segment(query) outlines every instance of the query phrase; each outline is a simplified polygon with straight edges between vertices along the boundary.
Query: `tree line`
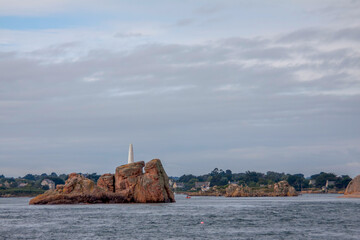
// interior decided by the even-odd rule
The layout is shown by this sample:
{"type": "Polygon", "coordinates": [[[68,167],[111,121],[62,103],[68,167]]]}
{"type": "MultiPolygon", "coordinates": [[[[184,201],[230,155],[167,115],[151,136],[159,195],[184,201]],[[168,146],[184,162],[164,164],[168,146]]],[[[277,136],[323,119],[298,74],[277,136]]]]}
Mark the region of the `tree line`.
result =
{"type": "MultiPolygon", "coordinates": [[[[38,190],[48,190],[48,186],[42,186],[41,183],[44,179],[52,180],[55,184],[55,186],[59,184],[64,184],[68,177],[68,174],[59,174],[59,175],[54,172],[50,174],[45,173],[41,174],[26,174],[25,176],[16,178],[12,177],[5,177],[4,175],[0,175],[0,191],[0,195],[3,195],[1,193],[9,193],[11,189],[15,192],[27,192],[31,191],[38,192],[38,190]],[[21,191],[18,189],[21,188],[21,191]]],[[[96,182],[101,175],[94,173],[85,173],[84,176],[96,182]]]]}
{"type": "Polygon", "coordinates": [[[276,183],[280,181],[285,180],[298,191],[311,187],[320,188],[325,186],[327,180],[336,182],[329,188],[344,189],[352,179],[347,175],[338,176],[333,173],[319,172],[321,173],[313,175],[309,178],[305,178],[304,174],[299,173],[297,174],[288,174],[271,171],[264,173],[253,171],[247,171],[244,173],[233,173],[229,169],[224,171],[221,169],[216,168],[208,174],[197,176],[190,174],[185,174],[180,177],[175,179],[178,182],[184,183],[184,189],[188,190],[194,187],[196,182],[210,182],[210,186],[226,186],[230,183],[243,184],[252,187],[260,187],[276,183]],[[315,180],[315,185],[310,185],[310,179],[315,180]]]}

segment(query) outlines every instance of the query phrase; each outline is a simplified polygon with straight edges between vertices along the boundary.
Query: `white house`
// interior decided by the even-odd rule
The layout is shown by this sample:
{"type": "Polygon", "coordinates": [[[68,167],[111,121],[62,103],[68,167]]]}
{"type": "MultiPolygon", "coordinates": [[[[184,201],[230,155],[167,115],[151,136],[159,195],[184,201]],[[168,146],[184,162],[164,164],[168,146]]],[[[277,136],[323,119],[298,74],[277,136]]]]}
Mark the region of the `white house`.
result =
{"type": "Polygon", "coordinates": [[[200,188],[201,190],[202,191],[206,191],[210,189],[210,182],[195,182],[195,187],[196,189],[200,188]]]}
{"type": "Polygon", "coordinates": [[[17,186],[20,187],[24,187],[28,185],[28,183],[21,183],[17,186]]]}
{"type": "Polygon", "coordinates": [[[44,179],[41,183],[42,186],[48,186],[50,190],[54,190],[55,188],[55,184],[52,180],[48,179],[44,179]]]}
{"type": "Polygon", "coordinates": [[[335,181],[331,181],[327,180],[326,183],[325,187],[328,188],[331,186],[334,186],[335,185],[335,181]]]}
{"type": "Polygon", "coordinates": [[[175,182],[173,185],[173,187],[174,189],[179,188],[184,188],[185,187],[184,183],[180,182],[175,182]]]}
{"type": "Polygon", "coordinates": [[[314,179],[312,179],[309,181],[309,185],[315,185],[316,184],[316,180],[314,179]]]}

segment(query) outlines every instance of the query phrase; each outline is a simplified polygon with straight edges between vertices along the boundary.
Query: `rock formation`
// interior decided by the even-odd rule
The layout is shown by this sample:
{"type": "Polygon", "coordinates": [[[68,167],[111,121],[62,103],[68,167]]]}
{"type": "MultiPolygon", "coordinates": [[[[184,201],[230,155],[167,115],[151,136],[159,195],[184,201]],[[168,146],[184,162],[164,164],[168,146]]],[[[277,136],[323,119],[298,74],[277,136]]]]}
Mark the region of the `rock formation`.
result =
{"type": "Polygon", "coordinates": [[[225,196],[228,197],[248,197],[252,195],[251,190],[248,186],[234,184],[230,184],[226,189],[226,193],[225,196]]]}
{"type": "Polygon", "coordinates": [[[142,161],[128,164],[116,168],[115,174],[105,174],[101,176],[96,184],[91,180],[79,174],[74,173],[70,174],[64,185],[58,185],[55,190],[50,190],[30,200],[30,204],[67,204],[90,203],[148,203],[171,202],[175,202],[174,195],[169,186],[168,181],[168,177],[159,159],[153,159],[146,164],[142,161]],[[142,172],[145,165],[145,173],[142,172]]]}
{"type": "Polygon", "coordinates": [[[97,182],[97,186],[106,191],[111,192],[115,192],[115,181],[114,174],[111,174],[107,173],[109,174],[104,174],[99,178],[97,182]]]}
{"type": "Polygon", "coordinates": [[[360,198],[360,174],[353,179],[351,180],[346,189],[343,196],[341,197],[350,198],[360,198]]]}
{"type": "Polygon", "coordinates": [[[272,185],[268,185],[266,188],[258,189],[254,190],[245,185],[230,184],[226,189],[226,192],[225,196],[228,197],[260,197],[267,196],[271,197],[284,196],[298,196],[298,195],[295,189],[291,186],[289,184],[287,181],[281,181],[272,185]]]}
{"type": "Polygon", "coordinates": [[[281,181],[279,182],[274,184],[273,190],[274,188],[273,196],[296,196],[298,195],[294,187],[293,187],[286,181],[281,181]]]}

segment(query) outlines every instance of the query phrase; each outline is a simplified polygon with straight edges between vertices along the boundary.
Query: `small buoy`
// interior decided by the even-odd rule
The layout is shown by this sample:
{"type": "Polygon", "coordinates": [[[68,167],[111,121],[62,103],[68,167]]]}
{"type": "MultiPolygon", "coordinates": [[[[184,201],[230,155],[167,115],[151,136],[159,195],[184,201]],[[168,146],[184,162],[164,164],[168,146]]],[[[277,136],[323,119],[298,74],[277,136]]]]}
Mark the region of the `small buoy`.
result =
{"type": "Polygon", "coordinates": [[[200,224],[204,224],[204,222],[200,222],[200,224]]]}

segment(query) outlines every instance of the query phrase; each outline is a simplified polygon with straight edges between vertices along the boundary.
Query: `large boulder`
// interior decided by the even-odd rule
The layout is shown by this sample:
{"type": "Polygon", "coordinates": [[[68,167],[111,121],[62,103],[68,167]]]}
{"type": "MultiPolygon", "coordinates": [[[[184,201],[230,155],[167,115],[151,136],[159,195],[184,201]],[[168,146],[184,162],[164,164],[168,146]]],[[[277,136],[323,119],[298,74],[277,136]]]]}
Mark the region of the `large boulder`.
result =
{"type": "Polygon", "coordinates": [[[128,202],[137,202],[134,198],[134,193],[136,185],[138,185],[141,181],[141,179],[143,175],[143,168],[146,164],[142,161],[139,162],[131,163],[117,167],[115,173],[115,192],[122,195],[126,197],[128,202]]]}
{"type": "Polygon", "coordinates": [[[240,185],[240,186],[236,184],[231,184],[226,188],[226,192],[225,196],[228,197],[247,197],[251,196],[251,190],[248,186],[240,185]]]}
{"type": "Polygon", "coordinates": [[[359,175],[355,177],[355,178],[350,181],[344,193],[344,197],[353,197],[360,198],[360,175],[359,175]]]}
{"type": "Polygon", "coordinates": [[[97,182],[97,186],[106,191],[113,192],[115,192],[115,183],[114,174],[106,173],[108,174],[104,174],[101,176],[100,177],[97,182]]]}
{"type": "Polygon", "coordinates": [[[273,188],[274,190],[273,195],[276,196],[296,196],[298,195],[294,187],[291,186],[288,182],[284,180],[277,183],[275,183],[273,188]]]}
{"type": "Polygon", "coordinates": [[[139,179],[140,182],[135,186],[134,194],[134,198],[136,202],[174,202],[175,200],[174,195],[169,185],[169,180],[160,160],[158,159],[154,159],[145,164],[145,173],[139,179]]]}
{"type": "Polygon", "coordinates": [[[101,176],[96,184],[91,180],[79,174],[74,173],[70,174],[64,185],[58,185],[55,190],[50,190],[30,200],[30,204],[67,204],[90,203],[147,203],[170,202],[175,202],[174,195],[169,186],[168,181],[168,177],[159,159],[154,159],[146,164],[142,161],[124,165],[116,168],[115,174],[105,174],[101,176]],[[142,172],[145,165],[145,173],[142,172]]]}

